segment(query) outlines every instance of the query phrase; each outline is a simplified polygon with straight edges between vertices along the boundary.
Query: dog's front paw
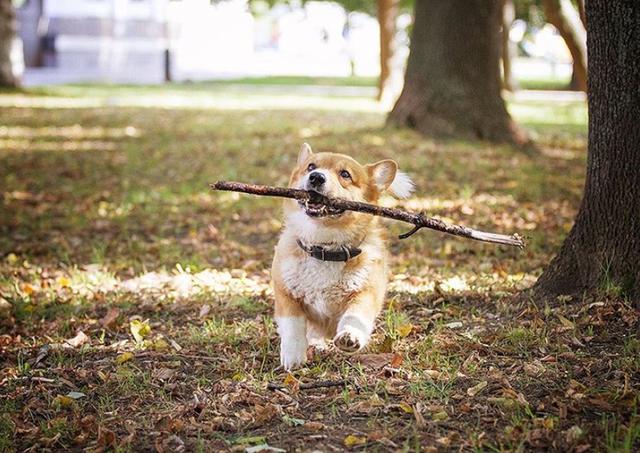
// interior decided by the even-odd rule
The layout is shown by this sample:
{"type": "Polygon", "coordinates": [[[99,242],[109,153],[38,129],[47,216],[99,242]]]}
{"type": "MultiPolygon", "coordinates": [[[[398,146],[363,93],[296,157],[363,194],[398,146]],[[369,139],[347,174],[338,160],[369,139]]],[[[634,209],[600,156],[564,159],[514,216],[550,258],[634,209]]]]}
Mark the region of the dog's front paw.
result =
{"type": "Polygon", "coordinates": [[[356,333],[349,330],[344,330],[336,335],[333,341],[335,346],[343,352],[348,353],[353,353],[358,351],[364,346],[364,342],[356,333]]]}
{"type": "Polygon", "coordinates": [[[307,343],[300,341],[293,341],[281,344],[280,357],[280,362],[283,368],[287,371],[289,371],[302,365],[307,362],[307,343]]]}

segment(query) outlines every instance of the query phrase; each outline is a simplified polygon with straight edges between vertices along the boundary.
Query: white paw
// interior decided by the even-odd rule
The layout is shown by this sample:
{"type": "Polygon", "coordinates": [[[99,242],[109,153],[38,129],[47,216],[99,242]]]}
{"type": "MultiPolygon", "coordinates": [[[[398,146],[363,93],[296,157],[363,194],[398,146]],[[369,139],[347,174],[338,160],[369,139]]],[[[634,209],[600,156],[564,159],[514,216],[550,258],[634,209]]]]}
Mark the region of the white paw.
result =
{"type": "Polygon", "coordinates": [[[280,362],[285,370],[289,371],[302,365],[307,361],[307,341],[297,341],[293,340],[286,342],[281,342],[280,357],[280,362]]]}
{"type": "Polygon", "coordinates": [[[275,320],[278,326],[278,332],[281,338],[280,347],[280,362],[284,369],[288,371],[305,363],[307,358],[306,320],[302,317],[276,317],[275,320]]]}
{"type": "Polygon", "coordinates": [[[347,328],[339,332],[338,332],[333,341],[335,346],[343,352],[348,353],[355,353],[364,347],[367,343],[367,339],[364,333],[352,328],[347,328]]]}

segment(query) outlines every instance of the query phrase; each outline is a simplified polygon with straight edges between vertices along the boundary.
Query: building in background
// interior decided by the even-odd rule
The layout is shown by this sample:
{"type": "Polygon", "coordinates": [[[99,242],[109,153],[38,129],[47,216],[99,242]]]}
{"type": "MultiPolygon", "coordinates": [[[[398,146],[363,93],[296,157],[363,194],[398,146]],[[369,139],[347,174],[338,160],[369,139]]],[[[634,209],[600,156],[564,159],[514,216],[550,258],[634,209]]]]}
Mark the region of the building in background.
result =
{"type": "Polygon", "coordinates": [[[207,0],[23,0],[17,10],[27,67],[40,69],[27,71],[25,83],[36,82],[53,83],[81,81],[96,81],[138,83],[158,83],[169,80],[179,81],[280,74],[324,76],[377,75],[379,70],[378,51],[378,26],[375,18],[361,13],[348,14],[340,5],[330,2],[308,2],[304,5],[280,4],[273,8],[266,8],[254,17],[250,12],[247,0],[230,0],[218,2],[207,0]]]}
{"type": "Polygon", "coordinates": [[[233,70],[239,60],[249,57],[253,52],[253,20],[244,1],[230,1],[211,4],[208,0],[171,1],[167,0],[23,0],[18,8],[19,34],[22,40],[27,67],[48,68],[40,72],[54,81],[94,81],[156,83],[169,79],[178,80],[206,78],[233,70]]]}

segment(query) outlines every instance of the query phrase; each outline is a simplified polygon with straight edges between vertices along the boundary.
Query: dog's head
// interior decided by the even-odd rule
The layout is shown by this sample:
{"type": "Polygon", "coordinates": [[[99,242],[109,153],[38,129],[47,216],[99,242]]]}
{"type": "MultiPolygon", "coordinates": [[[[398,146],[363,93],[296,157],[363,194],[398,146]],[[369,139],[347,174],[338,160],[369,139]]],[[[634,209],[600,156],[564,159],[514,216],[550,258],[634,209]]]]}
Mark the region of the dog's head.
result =
{"type": "MultiPolygon", "coordinates": [[[[289,187],[315,191],[327,196],[376,204],[381,194],[386,191],[399,198],[407,198],[413,190],[413,184],[407,175],[398,171],[398,166],[394,160],[383,160],[372,164],[362,165],[349,156],[333,153],[313,153],[310,146],[305,143],[302,147],[297,160],[297,164],[291,175],[289,187]]],[[[321,221],[330,222],[337,219],[347,220],[346,218],[355,214],[351,212],[345,212],[308,203],[298,203],[297,208],[301,210],[308,216],[321,221]]]]}

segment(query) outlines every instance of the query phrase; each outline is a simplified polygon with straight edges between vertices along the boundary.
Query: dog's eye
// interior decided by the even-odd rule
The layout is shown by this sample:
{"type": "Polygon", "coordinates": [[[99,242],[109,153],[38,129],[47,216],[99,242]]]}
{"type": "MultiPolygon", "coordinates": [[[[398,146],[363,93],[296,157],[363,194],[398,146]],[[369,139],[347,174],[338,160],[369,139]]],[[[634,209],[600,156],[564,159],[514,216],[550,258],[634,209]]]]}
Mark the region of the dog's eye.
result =
{"type": "Polygon", "coordinates": [[[340,176],[345,179],[351,179],[351,175],[347,170],[343,170],[340,172],[340,176]]]}
{"type": "Polygon", "coordinates": [[[318,167],[313,163],[310,163],[307,168],[307,172],[308,170],[309,172],[314,170],[318,167]]]}

